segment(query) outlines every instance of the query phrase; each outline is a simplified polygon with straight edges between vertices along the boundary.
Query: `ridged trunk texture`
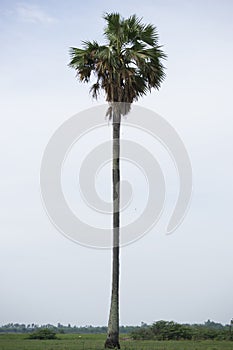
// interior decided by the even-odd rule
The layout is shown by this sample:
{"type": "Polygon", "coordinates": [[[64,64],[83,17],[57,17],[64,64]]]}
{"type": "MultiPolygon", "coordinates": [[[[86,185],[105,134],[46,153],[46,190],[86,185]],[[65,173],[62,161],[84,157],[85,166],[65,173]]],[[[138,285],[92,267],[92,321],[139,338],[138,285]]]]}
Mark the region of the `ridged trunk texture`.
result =
{"type": "Polygon", "coordinates": [[[119,253],[120,231],[119,232],[120,222],[119,212],[120,206],[120,116],[113,118],[113,135],[112,174],[113,196],[113,236],[112,269],[112,290],[110,312],[109,317],[107,338],[105,344],[105,348],[112,349],[120,349],[119,338],[119,253]]]}

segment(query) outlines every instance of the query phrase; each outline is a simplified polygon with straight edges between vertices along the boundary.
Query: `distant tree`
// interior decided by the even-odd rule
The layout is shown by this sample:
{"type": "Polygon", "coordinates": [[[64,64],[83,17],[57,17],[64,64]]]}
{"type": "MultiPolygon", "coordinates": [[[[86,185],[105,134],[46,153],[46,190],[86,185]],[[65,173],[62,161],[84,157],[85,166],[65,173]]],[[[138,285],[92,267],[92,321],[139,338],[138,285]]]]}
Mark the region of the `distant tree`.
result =
{"type": "Polygon", "coordinates": [[[141,323],[141,327],[148,327],[148,324],[142,321],[141,323]]]}
{"type": "Polygon", "coordinates": [[[218,329],[223,329],[224,327],[221,323],[217,323],[208,319],[204,324],[207,328],[218,329]]]}

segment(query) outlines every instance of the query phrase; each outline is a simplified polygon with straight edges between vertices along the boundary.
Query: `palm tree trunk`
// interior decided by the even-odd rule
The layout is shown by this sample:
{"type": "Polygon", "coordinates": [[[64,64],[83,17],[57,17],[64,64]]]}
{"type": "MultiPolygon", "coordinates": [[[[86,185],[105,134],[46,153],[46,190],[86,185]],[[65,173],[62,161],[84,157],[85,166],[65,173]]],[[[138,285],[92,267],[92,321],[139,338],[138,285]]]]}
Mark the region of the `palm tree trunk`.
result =
{"type": "Polygon", "coordinates": [[[113,146],[112,173],[113,195],[113,244],[112,277],[112,290],[110,312],[108,326],[108,330],[107,339],[105,343],[105,348],[112,349],[120,349],[119,338],[119,246],[120,234],[119,230],[120,224],[120,218],[119,214],[120,204],[120,142],[120,115],[116,116],[116,114],[113,118],[113,146]]]}

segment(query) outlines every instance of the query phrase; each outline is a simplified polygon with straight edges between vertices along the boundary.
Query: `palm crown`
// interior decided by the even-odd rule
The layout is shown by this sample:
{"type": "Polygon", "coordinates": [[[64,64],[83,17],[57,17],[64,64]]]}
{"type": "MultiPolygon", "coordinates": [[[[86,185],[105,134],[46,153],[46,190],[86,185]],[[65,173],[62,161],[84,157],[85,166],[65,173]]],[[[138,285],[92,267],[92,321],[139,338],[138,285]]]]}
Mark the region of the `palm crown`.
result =
{"type": "Polygon", "coordinates": [[[161,83],[165,77],[164,68],[162,61],[166,56],[158,44],[158,35],[155,27],[151,24],[145,25],[134,15],[124,20],[118,13],[104,14],[107,25],[104,31],[104,35],[107,40],[106,45],[100,45],[95,41],[84,41],[82,49],[73,47],[70,49],[71,59],[69,66],[73,68],[77,71],[77,75],[81,82],[90,82],[91,77],[95,76],[95,81],[90,90],[94,98],[97,98],[100,90],[104,90],[107,102],[122,102],[130,104],[145,94],[153,88],[159,89],[161,83]]]}

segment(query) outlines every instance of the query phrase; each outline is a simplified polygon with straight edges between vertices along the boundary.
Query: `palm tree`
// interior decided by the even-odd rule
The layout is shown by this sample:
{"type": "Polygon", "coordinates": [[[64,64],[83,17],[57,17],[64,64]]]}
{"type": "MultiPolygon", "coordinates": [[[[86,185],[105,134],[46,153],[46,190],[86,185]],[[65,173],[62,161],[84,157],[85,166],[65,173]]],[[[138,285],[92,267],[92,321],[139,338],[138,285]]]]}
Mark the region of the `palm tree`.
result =
{"type": "Polygon", "coordinates": [[[120,169],[119,165],[120,161],[120,133],[121,117],[129,112],[131,104],[140,97],[149,93],[153,87],[158,90],[165,76],[162,60],[166,57],[158,43],[158,36],[156,28],[150,24],[145,25],[135,14],[126,19],[122,18],[119,13],[107,13],[103,16],[107,23],[104,32],[104,36],[106,40],[106,45],[100,45],[95,41],[83,41],[83,48],[76,48],[72,47],[70,50],[71,59],[69,66],[75,69],[78,77],[81,82],[89,83],[92,78],[96,79],[90,90],[94,98],[97,98],[101,90],[105,93],[106,101],[110,104],[107,113],[113,125],[112,181],[113,189],[113,254],[112,277],[112,290],[107,339],[105,343],[105,348],[120,348],[119,339],[119,256],[120,234],[120,169]]]}

